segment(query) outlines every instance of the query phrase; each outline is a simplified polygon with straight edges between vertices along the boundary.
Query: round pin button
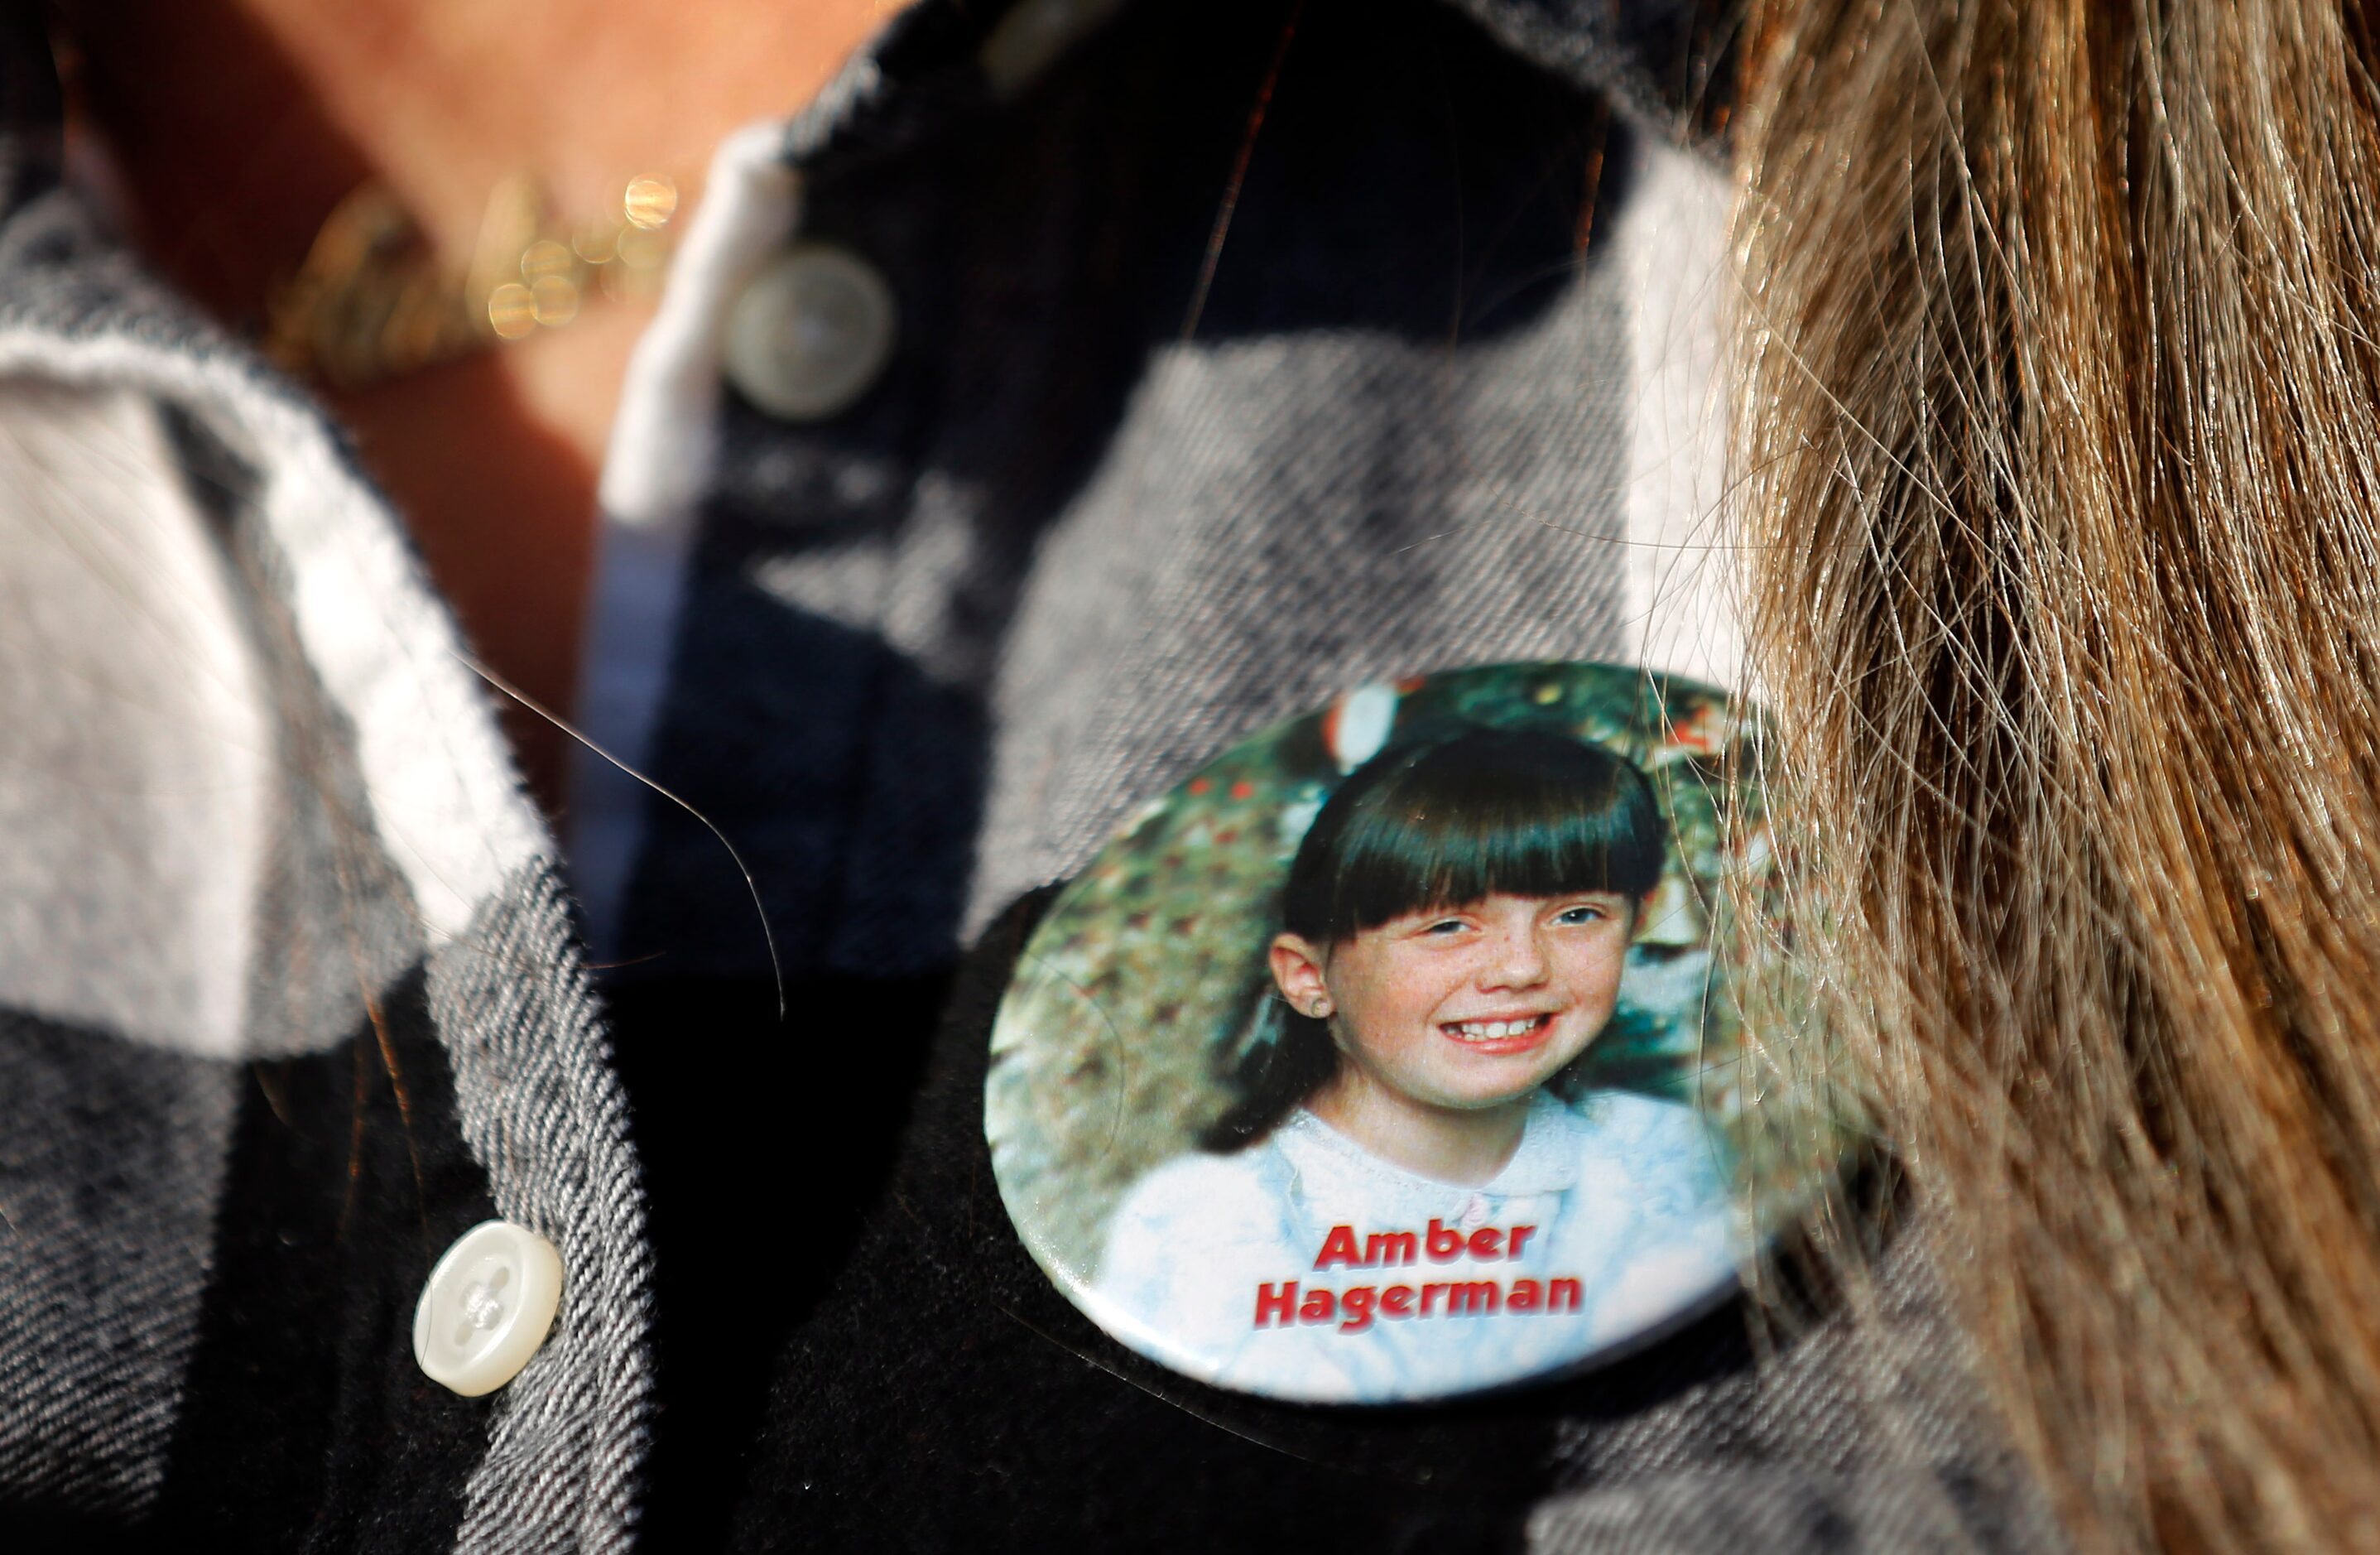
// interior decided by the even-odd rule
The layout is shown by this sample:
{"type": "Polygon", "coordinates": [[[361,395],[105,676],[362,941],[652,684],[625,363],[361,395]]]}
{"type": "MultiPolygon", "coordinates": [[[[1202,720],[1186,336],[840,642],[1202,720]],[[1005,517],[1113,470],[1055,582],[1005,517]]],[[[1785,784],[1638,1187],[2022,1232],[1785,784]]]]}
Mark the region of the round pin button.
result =
{"type": "Polygon", "coordinates": [[[722,348],[722,366],[728,380],[759,408],[783,420],[806,422],[825,419],[845,410],[873,385],[890,358],[897,331],[897,310],[891,288],[874,268],[844,247],[806,241],[785,250],[752,278],[729,311],[722,348]]]}
{"type": "Polygon", "coordinates": [[[417,1306],[413,1334],[416,1360],[428,1377],[462,1396],[476,1397],[503,1387],[519,1373],[548,1336],[557,1310],[563,1281],[563,1264],[553,1245],[533,1232],[507,1221],[489,1221],[468,1231],[442,1257],[430,1274],[417,1306]]]}
{"type": "Polygon", "coordinates": [[[1824,1139],[1834,1120],[1789,1112],[1745,1082],[1747,1012],[1790,1019],[1803,1007],[1740,914],[1677,911],[1671,905],[1768,900],[1766,790],[1742,779],[1759,716],[1721,689],[1624,665],[1518,662],[1359,686],[1315,712],[1250,735],[1156,797],[1051,901],[1021,954],[992,1028],[984,1115],[995,1180],[1026,1247],[1069,1298],[1120,1342],[1202,1382],[1303,1402],[1379,1404],[1422,1401],[1550,1377],[1621,1354],[1728,1298],[1759,1241],[1797,1214],[1815,1178],[1774,1139],[1824,1139]]]}

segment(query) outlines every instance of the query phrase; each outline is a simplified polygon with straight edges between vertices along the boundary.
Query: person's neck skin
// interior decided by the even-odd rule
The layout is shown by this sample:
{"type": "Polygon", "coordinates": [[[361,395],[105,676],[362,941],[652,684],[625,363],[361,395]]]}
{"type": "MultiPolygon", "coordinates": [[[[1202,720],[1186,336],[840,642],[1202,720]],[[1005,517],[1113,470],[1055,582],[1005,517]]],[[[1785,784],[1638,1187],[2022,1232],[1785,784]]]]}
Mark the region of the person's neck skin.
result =
{"type": "MultiPolygon", "coordinates": [[[[501,6],[424,0],[64,0],[81,105],[120,178],[135,236],[155,266],[227,323],[252,328],[273,286],[294,272],[331,208],[369,178],[407,205],[440,255],[459,268],[468,260],[492,188],[523,172],[540,179],[566,225],[614,217],[627,179],[657,171],[679,181],[682,229],[716,142],[741,124],[796,111],[903,0],[509,0],[501,6]]],[[[357,435],[364,462],[400,508],[480,654],[550,707],[569,708],[592,551],[595,485],[625,361],[647,311],[596,300],[567,329],[329,400],[357,435]]],[[[524,716],[509,722],[535,791],[552,805],[566,753],[555,730],[524,716]]]]}
{"type": "Polygon", "coordinates": [[[1308,1111],[1375,1156],[1419,1175],[1449,1184],[1475,1186],[1492,1180],[1511,1161],[1521,1141],[1536,1092],[1491,1106],[1474,1109],[1439,1108],[1414,1099],[1381,1083],[1343,1054],[1336,1072],[1305,1102],[1308,1111]]]}

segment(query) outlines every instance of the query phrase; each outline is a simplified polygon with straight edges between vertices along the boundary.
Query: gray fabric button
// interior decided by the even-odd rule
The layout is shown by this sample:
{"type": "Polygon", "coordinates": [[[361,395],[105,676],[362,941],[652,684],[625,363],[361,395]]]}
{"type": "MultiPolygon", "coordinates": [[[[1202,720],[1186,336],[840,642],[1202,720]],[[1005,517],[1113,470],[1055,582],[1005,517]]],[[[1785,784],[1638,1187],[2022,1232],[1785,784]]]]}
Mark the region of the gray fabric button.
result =
{"type": "Polygon", "coordinates": [[[1117,10],[1121,0],[1023,0],[1005,15],[983,43],[978,58],[996,98],[1009,98],[1047,70],[1072,45],[1117,10]]]}
{"type": "Polygon", "coordinates": [[[850,407],[878,380],[890,358],[897,332],[896,308],[891,289],[874,268],[844,248],[807,241],[788,249],[761,270],[738,297],[728,314],[722,355],[724,375],[747,398],[773,417],[791,421],[820,421],[850,407]]]}

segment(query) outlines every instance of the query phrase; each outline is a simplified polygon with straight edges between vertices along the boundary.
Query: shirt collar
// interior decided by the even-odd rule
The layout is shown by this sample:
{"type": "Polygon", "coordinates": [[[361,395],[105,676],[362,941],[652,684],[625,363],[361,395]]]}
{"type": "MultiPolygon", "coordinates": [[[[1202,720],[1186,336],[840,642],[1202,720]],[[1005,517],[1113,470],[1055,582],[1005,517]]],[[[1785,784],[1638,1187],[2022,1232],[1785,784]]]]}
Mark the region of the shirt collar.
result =
{"type": "MultiPolygon", "coordinates": [[[[808,106],[787,122],[783,145],[786,161],[811,170],[839,168],[897,152],[931,137],[953,121],[1021,93],[1130,7],[1165,3],[1160,0],[919,0],[892,18],[808,106]]],[[[1501,45],[1540,67],[1603,95],[1616,112],[1661,140],[1722,155],[1742,25],[1740,0],[1439,0],[1470,18],[1501,45]]],[[[1285,25],[1303,6],[1306,0],[1284,0],[1285,25]]]]}

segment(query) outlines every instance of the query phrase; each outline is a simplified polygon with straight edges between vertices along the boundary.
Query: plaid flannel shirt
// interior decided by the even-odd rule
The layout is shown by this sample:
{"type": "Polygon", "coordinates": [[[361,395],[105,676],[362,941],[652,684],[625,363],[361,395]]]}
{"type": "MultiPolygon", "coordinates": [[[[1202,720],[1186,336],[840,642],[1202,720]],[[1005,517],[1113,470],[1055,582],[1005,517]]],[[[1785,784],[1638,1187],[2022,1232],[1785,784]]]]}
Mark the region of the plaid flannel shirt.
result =
{"type": "Polygon", "coordinates": [[[798,117],[729,142],[630,378],[611,459],[581,723],[718,823],[748,859],[789,979],[783,1023],[750,897],[706,827],[599,763],[582,765],[560,846],[517,784],[480,685],[392,515],[316,406],[148,277],[61,176],[59,104],[38,11],[12,6],[0,63],[0,441],[21,470],[101,472],[90,503],[0,498],[0,1546],[352,1549],[1236,1547],[1783,1549],[2040,1547],[2051,1532],[1981,1417],[1912,1234],[1896,1243],[1869,1319],[1828,1318],[1762,1354],[1734,1308],[1613,1366],[1527,1392],[1396,1412],[1318,1412],[1198,1388],[1114,1346],[1065,1305],[1020,1251],[990,1186],[978,1119],[989,1013],[1036,907],[1120,820],[1229,738],[1367,677],[1533,656],[1636,661],[1729,679],[1737,662],[1718,501],[1728,29],[1694,5],[1582,0],[921,1],[798,117]],[[882,379],[847,413],[808,424],[774,419],[721,383],[719,322],[751,268],[795,238],[841,243],[890,284],[900,335],[882,379]],[[567,1279],[554,1334],[507,1388],[467,1400],[428,1383],[410,1355],[411,1306],[429,1265],[465,1227],[501,1215],[552,1240],[567,1279]]]}

